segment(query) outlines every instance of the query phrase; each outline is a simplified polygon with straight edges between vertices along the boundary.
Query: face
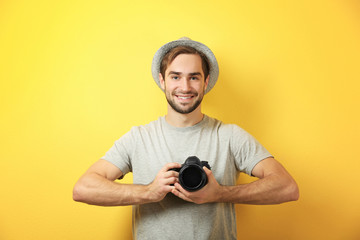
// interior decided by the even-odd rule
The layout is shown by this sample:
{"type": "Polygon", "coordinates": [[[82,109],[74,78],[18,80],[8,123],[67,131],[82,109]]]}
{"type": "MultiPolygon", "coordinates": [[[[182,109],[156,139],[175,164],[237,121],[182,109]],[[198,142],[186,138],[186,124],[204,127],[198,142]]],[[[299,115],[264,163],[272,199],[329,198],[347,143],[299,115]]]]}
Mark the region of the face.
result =
{"type": "Polygon", "coordinates": [[[172,109],[179,113],[185,114],[193,112],[200,104],[203,98],[205,90],[207,86],[208,82],[208,78],[204,81],[204,74],[202,68],[201,56],[194,54],[179,54],[168,67],[165,72],[165,80],[161,74],[159,74],[161,85],[165,92],[167,100],[172,109]]]}

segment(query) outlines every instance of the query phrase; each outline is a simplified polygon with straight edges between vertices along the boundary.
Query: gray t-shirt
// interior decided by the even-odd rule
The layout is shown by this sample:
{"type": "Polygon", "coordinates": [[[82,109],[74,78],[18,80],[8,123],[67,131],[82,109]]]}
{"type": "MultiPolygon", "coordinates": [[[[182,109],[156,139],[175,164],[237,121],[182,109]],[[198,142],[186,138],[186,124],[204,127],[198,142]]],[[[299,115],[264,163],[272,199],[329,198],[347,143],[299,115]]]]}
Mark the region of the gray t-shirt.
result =
{"type": "MultiPolygon", "coordinates": [[[[203,161],[208,161],[214,176],[220,185],[235,185],[239,173],[244,172],[251,175],[252,170],[257,163],[271,155],[264,147],[249,134],[235,124],[225,124],[220,121],[204,115],[203,120],[194,126],[182,128],[173,127],[166,122],[165,117],[161,117],[157,120],[143,126],[134,127],[127,133],[120,138],[106,154],[103,158],[117,166],[124,173],[133,172],[133,184],[148,184],[152,182],[160,169],[166,164],[172,162],[184,163],[187,157],[196,156],[203,161]]],[[[236,239],[236,221],[234,203],[212,203],[199,205],[185,201],[169,193],[161,202],[133,206],[133,233],[135,239],[236,239]]]]}

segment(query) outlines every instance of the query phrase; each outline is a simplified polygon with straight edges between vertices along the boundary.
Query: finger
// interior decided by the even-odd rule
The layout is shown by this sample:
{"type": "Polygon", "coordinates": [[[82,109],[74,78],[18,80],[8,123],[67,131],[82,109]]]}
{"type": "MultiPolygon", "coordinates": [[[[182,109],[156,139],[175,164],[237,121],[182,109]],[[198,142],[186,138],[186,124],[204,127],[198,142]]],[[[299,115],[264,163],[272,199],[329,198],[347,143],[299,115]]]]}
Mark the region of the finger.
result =
{"type": "Polygon", "coordinates": [[[165,165],[162,169],[162,171],[166,172],[167,171],[168,171],[172,168],[180,168],[181,166],[181,164],[177,163],[169,163],[165,165]]]}
{"type": "Polygon", "coordinates": [[[181,192],[185,197],[188,197],[190,193],[182,187],[179,183],[175,183],[174,185],[177,191],[181,192]]]}
{"type": "Polygon", "coordinates": [[[173,177],[174,177],[178,178],[179,177],[179,173],[175,171],[169,171],[165,172],[163,176],[166,178],[173,177]]]}
{"type": "Polygon", "coordinates": [[[184,200],[190,202],[194,202],[189,198],[187,197],[182,193],[175,188],[171,191],[175,196],[176,196],[184,200]]]}
{"type": "Polygon", "coordinates": [[[163,191],[166,193],[172,192],[175,188],[174,186],[167,185],[163,187],[163,191]]]}
{"type": "Polygon", "coordinates": [[[164,184],[166,185],[175,184],[177,182],[177,178],[175,177],[172,177],[164,179],[164,184]]]}

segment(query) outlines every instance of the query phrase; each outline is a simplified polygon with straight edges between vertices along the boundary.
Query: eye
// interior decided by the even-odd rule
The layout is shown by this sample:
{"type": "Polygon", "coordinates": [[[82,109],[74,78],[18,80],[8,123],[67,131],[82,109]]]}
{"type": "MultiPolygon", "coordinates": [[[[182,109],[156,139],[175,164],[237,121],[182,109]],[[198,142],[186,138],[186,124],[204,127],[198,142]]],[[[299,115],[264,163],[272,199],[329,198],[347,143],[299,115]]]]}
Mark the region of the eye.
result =
{"type": "Polygon", "coordinates": [[[174,80],[178,80],[180,78],[177,76],[172,76],[171,78],[174,80]]]}
{"type": "Polygon", "coordinates": [[[198,77],[192,76],[194,77],[189,78],[192,80],[198,80],[198,77]]]}

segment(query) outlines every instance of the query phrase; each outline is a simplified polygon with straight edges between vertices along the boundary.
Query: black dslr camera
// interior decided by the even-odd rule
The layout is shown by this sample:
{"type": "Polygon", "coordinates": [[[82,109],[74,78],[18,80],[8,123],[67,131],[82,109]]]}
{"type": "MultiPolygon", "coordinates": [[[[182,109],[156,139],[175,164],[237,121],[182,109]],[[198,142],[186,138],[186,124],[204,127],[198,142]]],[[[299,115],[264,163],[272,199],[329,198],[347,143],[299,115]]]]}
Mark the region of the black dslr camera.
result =
{"type": "Polygon", "coordinates": [[[186,159],[184,164],[179,168],[173,168],[169,170],[171,170],[179,172],[179,180],[180,184],[185,190],[190,191],[195,191],[199,190],[207,184],[207,176],[204,170],[203,171],[203,166],[207,167],[209,170],[211,169],[207,161],[200,161],[200,159],[195,156],[191,156],[186,159]]]}

